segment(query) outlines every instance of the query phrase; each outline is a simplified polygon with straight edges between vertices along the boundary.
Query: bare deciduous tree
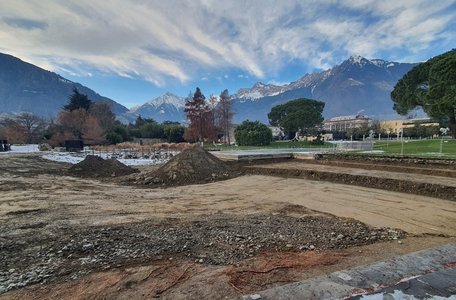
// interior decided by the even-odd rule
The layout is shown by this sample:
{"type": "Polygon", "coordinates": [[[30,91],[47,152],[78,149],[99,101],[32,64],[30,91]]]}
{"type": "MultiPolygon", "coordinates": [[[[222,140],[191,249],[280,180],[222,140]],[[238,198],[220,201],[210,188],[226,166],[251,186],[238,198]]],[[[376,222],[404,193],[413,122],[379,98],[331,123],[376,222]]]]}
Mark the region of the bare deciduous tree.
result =
{"type": "Polygon", "coordinates": [[[234,114],[232,109],[232,105],[231,101],[230,96],[226,88],[220,95],[220,99],[216,109],[217,121],[217,125],[221,130],[223,134],[224,138],[224,142],[230,144],[231,142],[230,132],[232,125],[232,121],[234,114]]]}
{"type": "Polygon", "coordinates": [[[213,140],[215,131],[213,124],[213,117],[211,108],[205,100],[205,96],[201,92],[201,90],[197,87],[193,97],[188,97],[186,101],[184,110],[187,116],[188,122],[189,120],[189,125],[185,132],[185,139],[188,141],[196,141],[203,142],[206,140],[213,140]]]}
{"type": "Polygon", "coordinates": [[[2,121],[0,125],[2,133],[7,139],[13,143],[36,143],[40,142],[43,138],[44,131],[46,126],[46,123],[43,118],[31,113],[24,112],[12,118],[7,118],[2,121]]]}
{"type": "Polygon", "coordinates": [[[92,103],[89,109],[89,113],[97,119],[100,126],[106,131],[110,129],[114,126],[115,120],[115,116],[113,112],[112,111],[111,106],[109,103],[103,102],[96,102],[92,103]]]}

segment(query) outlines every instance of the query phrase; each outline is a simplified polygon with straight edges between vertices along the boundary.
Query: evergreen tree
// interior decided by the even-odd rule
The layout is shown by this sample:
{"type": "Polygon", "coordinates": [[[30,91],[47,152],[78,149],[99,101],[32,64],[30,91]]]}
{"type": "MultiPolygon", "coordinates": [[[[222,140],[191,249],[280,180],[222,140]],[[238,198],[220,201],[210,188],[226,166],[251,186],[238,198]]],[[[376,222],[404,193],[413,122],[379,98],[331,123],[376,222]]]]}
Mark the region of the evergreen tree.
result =
{"type": "Polygon", "coordinates": [[[82,108],[87,111],[89,110],[92,103],[92,101],[88,99],[87,95],[81,94],[76,87],[73,88],[73,92],[70,96],[69,99],[69,103],[62,108],[66,111],[71,111],[76,110],[82,108]]]}
{"type": "Polygon", "coordinates": [[[324,102],[302,98],[287,102],[287,103],[275,106],[268,115],[269,121],[272,126],[278,126],[291,137],[298,131],[305,132],[314,131],[312,130],[324,120],[322,115],[325,104],[324,102]]]}
{"type": "Polygon", "coordinates": [[[396,85],[391,93],[391,97],[394,103],[394,110],[400,114],[406,115],[413,109],[420,106],[428,115],[434,118],[438,118],[447,117],[453,138],[456,138],[456,48],[450,51],[438,56],[418,65],[408,72],[396,85]]]}

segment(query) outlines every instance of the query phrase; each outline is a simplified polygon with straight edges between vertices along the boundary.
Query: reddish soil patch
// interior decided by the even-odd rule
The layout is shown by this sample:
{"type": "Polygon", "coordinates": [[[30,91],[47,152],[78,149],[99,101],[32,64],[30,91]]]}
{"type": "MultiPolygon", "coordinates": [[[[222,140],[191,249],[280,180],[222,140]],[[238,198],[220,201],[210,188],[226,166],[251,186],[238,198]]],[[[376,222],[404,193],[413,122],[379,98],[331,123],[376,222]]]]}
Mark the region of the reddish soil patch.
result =
{"type": "Polygon", "coordinates": [[[213,267],[180,259],[158,261],[150,265],[136,266],[103,272],[94,273],[77,280],[48,285],[43,287],[33,286],[7,294],[6,299],[74,299],[75,295],[80,299],[149,299],[153,298],[170,299],[211,299],[215,297],[224,298],[236,298],[242,295],[284,284],[302,280],[306,271],[336,264],[344,259],[349,254],[342,252],[321,252],[310,251],[306,252],[263,253],[253,258],[239,262],[237,265],[213,267]]]}
{"type": "Polygon", "coordinates": [[[254,259],[248,260],[240,267],[232,267],[227,269],[226,273],[229,279],[228,284],[241,294],[245,294],[266,289],[282,284],[298,281],[300,278],[299,274],[307,269],[317,266],[322,266],[334,264],[345,256],[344,254],[335,252],[334,253],[324,252],[279,252],[275,253],[265,253],[254,259]]]}

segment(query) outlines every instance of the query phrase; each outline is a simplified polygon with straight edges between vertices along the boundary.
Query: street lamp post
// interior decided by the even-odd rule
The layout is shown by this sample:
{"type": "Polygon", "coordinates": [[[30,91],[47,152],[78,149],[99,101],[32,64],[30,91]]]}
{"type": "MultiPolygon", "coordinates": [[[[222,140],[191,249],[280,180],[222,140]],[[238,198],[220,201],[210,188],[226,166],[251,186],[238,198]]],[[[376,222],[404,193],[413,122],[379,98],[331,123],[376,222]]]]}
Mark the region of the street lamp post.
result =
{"type": "Polygon", "coordinates": [[[374,146],[373,148],[374,144],[374,131],[372,130],[369,131],[369,136],[371,143],[371,150],[373,150],[374,146]]]}
{"type": "Polygon", "coordinates": [[[390,133],[390,130],[387,130],[386,134],[387,132],[387,147],[388,149],[389,140],[391,131],[390,133]]]}
{"type": "Polygon", "coordinates": [[[441,135],[440,148],[440,156],[444,155],[443,154],[443,139],[444,135],[446,135],[449,130],[449,128],[440,128],[441,135]]]}

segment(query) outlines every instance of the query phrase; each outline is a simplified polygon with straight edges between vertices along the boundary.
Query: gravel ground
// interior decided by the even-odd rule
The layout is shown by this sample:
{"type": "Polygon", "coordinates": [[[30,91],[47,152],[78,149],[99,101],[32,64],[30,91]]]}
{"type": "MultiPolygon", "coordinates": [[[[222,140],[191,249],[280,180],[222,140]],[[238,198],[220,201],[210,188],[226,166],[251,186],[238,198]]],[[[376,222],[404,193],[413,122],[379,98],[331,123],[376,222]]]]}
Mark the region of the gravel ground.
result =
{"type": "Polygon", "coordinates": [[[105,270],[150,261],[180,257],[204,264],[215,265],[230,265],[253,256],[262,251],[305,251],[331,249],[340,249],[382,241],[401,239],[404,235],[403,231],[386,228],[371,228],[357,221],[323,215],[307,215],[297,218],[278,214],[266,215],[254,215],[243,217],[220,214],[215,216],[208,216],[195,221],[168,219],[112,226],[81,228],[69,227],[39,232],[9,228],[8,224],[1,224],[0,233],[10,232],[15,234],[0,234],[0,293],[40,282],[44,283],[78,278],[94,271],[105,270]]]}

